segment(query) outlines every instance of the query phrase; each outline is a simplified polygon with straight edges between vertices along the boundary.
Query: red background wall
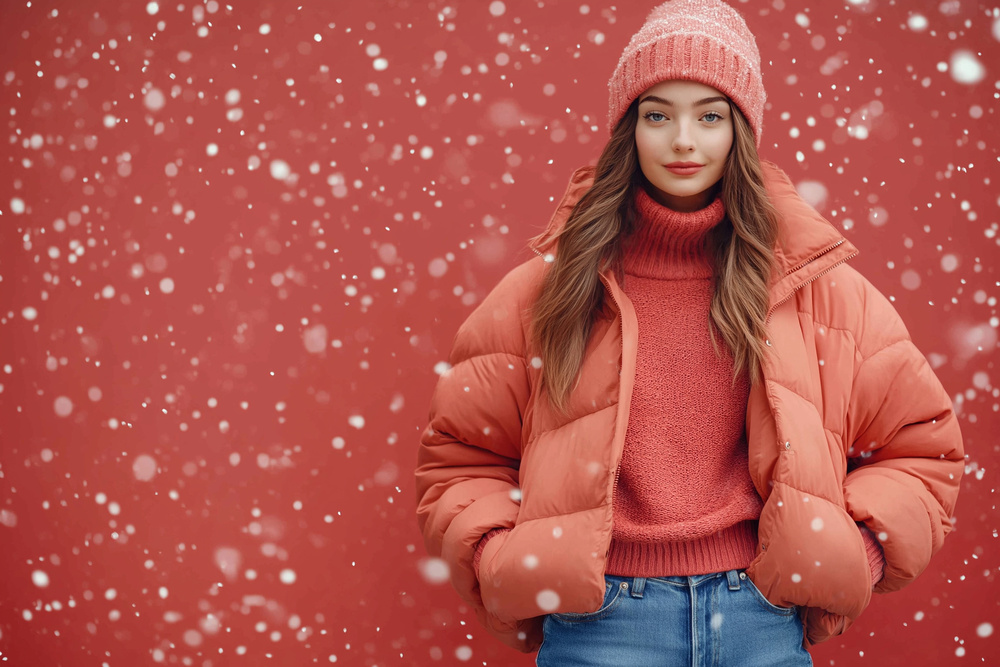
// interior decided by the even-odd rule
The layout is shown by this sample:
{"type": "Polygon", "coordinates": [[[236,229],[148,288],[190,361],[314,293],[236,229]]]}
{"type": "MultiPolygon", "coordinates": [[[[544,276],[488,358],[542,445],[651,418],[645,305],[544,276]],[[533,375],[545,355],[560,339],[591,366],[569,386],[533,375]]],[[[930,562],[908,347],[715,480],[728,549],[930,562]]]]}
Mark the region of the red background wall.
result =
{"type": "MultiPolygon", "coordinates": [[[[0,204],[0,654],[10,665],[534,664],[486,635],[425,553],[415,520],[412,472],[430,393],[458,325],[506,271],[528,257],[525,240],[543,228],[573,168],[597,157],[605,137],[606,80],[652,3],[566,2],[333,2],[61,3],[3,2],[0,36],[4,136],[0,204]]],[[[738,2],[761,47],[768,96],[762,155],[781,164],[810,200],[862,250],[853,263],[892,299],[957,404],[969,456],[954,533],[916,584],[874,603],[849,633],[814,649],[816,665],[1000,664],[997,483],[998,447],[997,306],[1000,11],[966,1],[738,2]]]]}

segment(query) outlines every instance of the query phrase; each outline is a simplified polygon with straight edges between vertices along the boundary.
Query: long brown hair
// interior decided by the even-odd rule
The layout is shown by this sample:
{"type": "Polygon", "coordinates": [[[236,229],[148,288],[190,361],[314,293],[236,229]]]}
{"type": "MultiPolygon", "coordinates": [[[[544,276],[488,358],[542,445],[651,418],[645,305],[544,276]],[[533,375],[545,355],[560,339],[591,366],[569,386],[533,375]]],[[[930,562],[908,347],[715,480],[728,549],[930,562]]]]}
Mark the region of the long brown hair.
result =
{"type": "MultiPolygon", "coordinates": [[[[541,385],[556,411],[567,413],[568,400],[580,372],[588,339],[599,312],[607,305],[599,273],[609,269],[621,275],[624,243],[634,230],[636,215],[634,204],[635,189],[644,185],[635,142],[638,107],[636,99],[616,126],[597,163],[593,183],[574,206],[558,236],[558,245],[532,312],[531,337],[542,361],[541,385]]],[[[721,177],[721,196],[727,216],[708,235],[708,249],[714,265],[715,285],[707,328],[715,353],[722,355],[715,336],[718,331],[734,358],[733,384],[745,370],[752,384],[760,379],[766,316],[769,303],[768,284],[774,264],[773,248],[777,235],[776,215],[765,188],[753,131],[739,108],[730,101],[735,137],[721,177]]]]}

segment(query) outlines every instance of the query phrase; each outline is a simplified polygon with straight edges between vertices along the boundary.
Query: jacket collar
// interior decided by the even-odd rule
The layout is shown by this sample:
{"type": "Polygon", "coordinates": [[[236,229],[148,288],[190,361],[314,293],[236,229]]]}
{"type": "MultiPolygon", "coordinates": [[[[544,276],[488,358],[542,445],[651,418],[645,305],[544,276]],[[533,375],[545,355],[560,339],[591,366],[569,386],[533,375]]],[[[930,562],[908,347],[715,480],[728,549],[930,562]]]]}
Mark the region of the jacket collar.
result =
{"type": "MultiPolygon", "coordinates": [[[[779,230],[775,251],[776,270],[769,283],[773,304],[777,304],[789,297],[794,290],[844,261],[858,254],[859,250],[830,223],[800,197],[786,174],[773,163],[762,159],[761,164],[766,189],[776,210],[779,230]]],[[[545,231],[533,240],[529,247],[542,256],[554,248],[557,238],[574,206],[593,182],[595,165],[579,167],[573,174],[566,190],[545,231]]]]}

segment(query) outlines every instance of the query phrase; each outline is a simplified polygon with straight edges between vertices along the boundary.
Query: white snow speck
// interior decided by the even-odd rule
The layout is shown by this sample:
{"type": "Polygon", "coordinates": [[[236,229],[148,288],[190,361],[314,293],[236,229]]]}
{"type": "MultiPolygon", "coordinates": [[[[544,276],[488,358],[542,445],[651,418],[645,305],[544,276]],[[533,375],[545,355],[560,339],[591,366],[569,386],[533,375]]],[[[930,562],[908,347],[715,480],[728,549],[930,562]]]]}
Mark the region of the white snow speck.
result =
{"type": "Polygon", "coordinates": [[[719,613],[713,613],[710,620],[710,625],[713,630],[718,630],[722,627],[723,621],[723,614],[719,613]]]}
{"type": "Polygon", "coordinates": [[[259,30],[259,34],[266,35],[270,33],[271,29],[270,25],[265,23],[266,24],[261,24],[261,25],[258,30],[259,30]]]}
{"type": "Polygon", "coordinates": [[[811,529],[816,532],[818,532],[822,530],[824,526],[824,522],[822,518],[817,516],[812,519],[811,524],[811,529]]]}
{"type": "Polygon", "coordinates": [[[466,645],[462,645],[455,649],[455,655],[457,659],[464,662],[470,660],[473,654],[472,648],[466,645]]]}
{"type": "Polygon", "coordinates": [[[987,638],[993,634],[993,625],[988,622],[984,622],[977,626],[976,632],[979,637],[983,638],[987,638]]]}
{"type": "Polygon", "coordinates": [[[381,51],[380,47],[377,44],[371,43],[366,46],[365,52],[368,56],[374,58],[380,55],[381,51]]]}
{"type": "Polygon", "coordinates": [[[529,570],[534,569],[538,566],[539,560],[537,556],[533,554],[528,554],[524,556],[522,563],[524,567],[529,570]]]}
{"type": "Polygon", "coordinates": [[[989,376],[985,371],[977,371],[973,376],[973,386],[977,388],[982,390],[986,390],[990,383],[989,376]]]}
{"type": "Polygon", "coordinates": [[[356,429],[362,429],[365,425],[365,420],[363,416],[359,415],[351,415],[348,419],[349,424],[356,429]]]}
{"type": "Polygon", "coordinates": [[[236,581],[243,559],[240,551],[231,547],[221,547],[215,550],[214,556],[215,564],[229,581],[236,581]]]}
{"type": "Polygon", "coordinates": [[[173,279],[168,277],[166,277],[160,280],[159,287],[162,293],[166,294],[170,294],[174,291],[175,285],[173,279]]]}
{"type": "Polygon", "coordinates": [[[166,99],[164,93],[159,88],[152,88],[144,97],[144,104],[149,111],[160,111],[165,105],[166,99]]]}
{"type": "Polygon", "coordinates": [[[280,573],[280,578],[281,582],[287,584],[293,584],[296,580],[296,575],[295,571],[289,568],[284,568],[280,573]]]}
{"type": "Polygon", "coordinates": [[[907,23],[909,29],[915,32],[921,32],[927,29],[928,25],[928,21],[926,17],[920,14],[913,14],[908,18],[907,23]]]}
{"type": "Polygon", "coordinates": [[[954,81],[965,84],[974,84],[980,82],[985,76],[986,72],[984,67],[973,52],[968,50],[957,50],[951,55],[950,62],[951,75],[954,81]]]}
{"type": "Polygon", "coordinates": [[[828,189],[822,182],[814,180],[807,180],[799,182],[796,186],[796,189],[799,195],[809,204],[814,208],[818,209],[822,209],[828,197],[828,189]]]}
{"type": "Polygon", "coordinates": [[[793,583],[800,583],[802,579],[801,575],[797,573],[794,573],[791,575],[791,579],[793,583]]]}
{"type": "Polygon", "coordinates": [[[376,58],[373,62],[373,68],[377,71],[382,71],[386,70],[388,66],[388,62],[386,58],[379,57],[381,58],[376,58]]]}
{"type": "Polygon", "coordinates": [[[152,1],[147,3],[146,8],[146,12],[150,15],[154,15],[158,13],[159,9],[159,5],[157,1],[152,1]]]}
{"type": "Polygon", "coordinates": [[[25,205],[24,200],[18,197],[16,197],[11,199],[10,206],[11,212],[17,214],[23,214],[25,210],[25,205]]]}
{"type": "Polygon", "coordinates": [[[537,369],[541,368],[542,364],[542,360],[539,356],[535,356],[530,360],[530,364],[533,368],[537,369]]]}
{"type": "Polygon", "coordinates": [[[332,440],[332,445],[334,449],[340,450],[344,448],[346,444],[344,438],[340,437],[334,437],[332,440]]]}
{"type": "Polygon", "coordinates": [[[874,207],[869,211],[868,222],[876,227],[880,227],[884,225],[888,222],[888,212],[882,207],[874,207]]]}
{"type": "Polygon", "coordinates": [[[39,570],[34,570],[32,573],[32,581],[36,586],[40,588],[44,588],[48,586],[50,582],[49,577],[46,572],[39,570]]]}
{"type": "Polygon", "coordinates": [[[34,307],[29,306],[22,309],[22,316],[27,320],[32,321],[37,318],[38,312],[34,307]]]}
{"type": "Polygon", "coordinates": [[[230,106],[238,104],[241,98],[241,93],[238,89],[234,88],[227,91],[225,95],[225,102],[230,106]]]}
{"type": "Polygon", "coordinates": [[[434,367],[434,371],[437,375],[441,376],[450,371],[452,367],[447,361],[438,361],[434,367]]]}
{"type": "Polygon", "coordinates": [[[270,173],[272,177],[278,180],[283,180],[287,179],[291,172],[290,168],[287,162],[279,159],[271,160],[270,167],[270,173]]]}
{"type": "Polygon", "coordinates": [[[371,273],[371,277],[375,280],[383,280],[386,276],[386,272],[385,268],[380,266],[372,267],[371,273]]]}
{"type": "Polygon", "coordinates": [[[505,3],[501,0],[495,0],[489,4],[489,11],[492,16],[497,17],[501,16],[505,13],[506,9],[505,3]]]}
{"type": "Polygon", "coordinates": [[[539,608],[544,612],[549,613],[557,609],[560,603],[560,597],[556,591],[549,589],[544,589],[537,594],[536,598],[536,602],[539,608]]]}
{"type": "Polygon", "coordinates": [[[919,273],[912,269],[908,269],[902,273],[900,278],[903,288],[914,291],[920,288],[922,282],[919,273]]]}
{"type": "Polygon", "coordinates": [[[307,328],[303,332],[303,341],[306,351],[312,353],[319,353],[325,350],[328,338],[328,332],[326,326],[322,324],[317,324],[307,328]]]}
{"type": "Polygon", "coordinates": [[[140,481],[149,481],[155,476],[157,469],[157,464],[154,458],[147,454],[142,454],[135,459],[132,467],[135,478],[140,481]]]}
{"type": "Polygon", "coordinates": [[[450,569],[447,563],[443,560],[439,558],[428,558],[418,561],[418,567],[421,575],[425,581],[431,584],[442,584],[448,582],[450,575],[450,569]]]}
{"type": "Polygon", "coordinates": [[[67,396],[58,396],[54,402],[54,410],[57,416],[62,417],[67,417],[73,412],[73,402],[67,396]]]}
{"type": "Polygon", "coordinates": [[[448,269],[448,265],[446,260],[442,258],[435,258],[428,264],[428,271],[432,277],[439,277],[444,276],[448,269]]]}
{"type": "Polygon", "coordinates": [[[433,148],[429,146],[425,146],[421,148],[420,153],[421,158],[426,159],[430,159],[433,155],[433,148]]]}

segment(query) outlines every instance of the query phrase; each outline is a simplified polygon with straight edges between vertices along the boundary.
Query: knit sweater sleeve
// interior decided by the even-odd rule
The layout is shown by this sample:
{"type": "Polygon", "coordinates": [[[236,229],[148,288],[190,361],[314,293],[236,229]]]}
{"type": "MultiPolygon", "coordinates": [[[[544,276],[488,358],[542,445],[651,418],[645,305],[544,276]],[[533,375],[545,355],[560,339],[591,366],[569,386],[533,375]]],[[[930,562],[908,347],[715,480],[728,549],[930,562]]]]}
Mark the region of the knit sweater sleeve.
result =
{"type": "Polygon", "coordinates": [[[495,528],[486,533],[479,542],[476,548],[473,560],[473,564],[477,581],[479,578],[479,567],[482,554],[488,541],[497,535],[503,533],[508,532],[513,529],[507,528],[495,528]]]}
{"type": "Polygon", "coordinates": [[[878,582],[882,579],[885,565],[885,560],[883,550],[874,532],[863,523],[857,522],[865,544],[866,552],[871,573],[871,581],[873,589],[878,582]]]}

